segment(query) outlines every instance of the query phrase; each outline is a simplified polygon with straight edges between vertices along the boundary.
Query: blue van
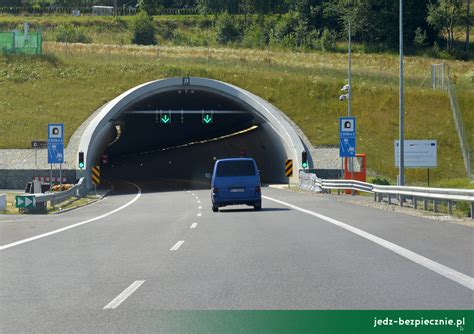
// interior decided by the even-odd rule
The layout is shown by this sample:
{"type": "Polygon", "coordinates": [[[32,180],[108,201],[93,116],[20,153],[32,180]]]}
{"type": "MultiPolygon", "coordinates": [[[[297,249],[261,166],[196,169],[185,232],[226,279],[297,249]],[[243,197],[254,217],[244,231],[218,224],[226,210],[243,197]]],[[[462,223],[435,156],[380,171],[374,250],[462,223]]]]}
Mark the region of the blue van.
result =
{"type": "Polygon", "coordinates": [[[220,159],[215,162],[211,183],[212,191],[211,197],[212,201],[212,208],[213,212],[218,212],[219,207],[230,205],[246,204],[252,206],[257,210],[261,210],[261,185],[259,172],[255,160],[251,158],[230,158],[226,159],[220,159]]]}

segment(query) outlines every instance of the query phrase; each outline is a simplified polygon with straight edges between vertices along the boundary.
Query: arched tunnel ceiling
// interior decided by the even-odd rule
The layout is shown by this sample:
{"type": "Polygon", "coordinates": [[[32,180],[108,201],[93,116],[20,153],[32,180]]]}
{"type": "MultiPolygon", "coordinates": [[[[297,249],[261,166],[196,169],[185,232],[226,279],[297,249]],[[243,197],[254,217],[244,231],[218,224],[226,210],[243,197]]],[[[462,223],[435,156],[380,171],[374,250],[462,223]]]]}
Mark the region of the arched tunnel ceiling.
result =
{"type": "Polygon", "coordinates": [[[109,169],[108,176],[124,179],[136,177],[171,177],[202,178],[205,172],[209,172],[216,158],[244,155],[254,157],[262,173],[262,179],[267,182],[286,182],[283,169],[284,161],[288,158],[294,160],[296,179],[301,153],[308,142],[306,138],[300,138],[281,112],[269,103],[247,91],[223,82],[202,78],[171,78],[151,82],[132,88],[108,103],[88,125],[82,136],[79,151],[84,151],[86,158],[86,172],[91,172],[89,167],[99,163],[101,154],[107,152],[110,157],[110,164],[104,167],[109,169]],[[212,121],[208,123],[203,121],[203,113],[212,115],[212,121]],[[161,116],[167,118],[171,118],[165,123],[160,121],[161,116]],[[118,139],[115,129],[120,126],[120,135],[118,139]]]}

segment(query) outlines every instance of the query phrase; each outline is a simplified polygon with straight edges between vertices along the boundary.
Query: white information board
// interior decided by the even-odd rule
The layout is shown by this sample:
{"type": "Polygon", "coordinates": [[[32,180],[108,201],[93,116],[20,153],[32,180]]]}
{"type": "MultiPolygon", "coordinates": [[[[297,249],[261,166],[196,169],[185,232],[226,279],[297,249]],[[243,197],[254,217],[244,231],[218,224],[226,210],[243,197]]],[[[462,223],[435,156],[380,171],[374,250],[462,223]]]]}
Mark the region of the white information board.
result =
{"type": "MultiPolygon", "coordinates": [[[[437,167],[437,140],[404,140],[404,166],[407,168],[428,168],[437,167]]],[[[399,168],[399,140],[394,141],[395,162],[395,166],[399,168]]]]}

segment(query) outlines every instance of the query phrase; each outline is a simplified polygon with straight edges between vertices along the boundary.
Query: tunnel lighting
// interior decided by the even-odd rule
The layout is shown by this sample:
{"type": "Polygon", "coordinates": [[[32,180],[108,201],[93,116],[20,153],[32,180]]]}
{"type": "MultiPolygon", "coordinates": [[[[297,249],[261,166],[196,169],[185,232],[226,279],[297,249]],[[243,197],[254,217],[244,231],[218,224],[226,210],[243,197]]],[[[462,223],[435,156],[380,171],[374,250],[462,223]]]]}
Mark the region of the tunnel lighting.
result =
{"type": "MultiPolygon", "coordinates": [[[[203,144],[210,142],[218,141],[224,139],[236,136],[250,132],[255,130],[259,127],[256,125],[254,125],[246,129],[229,134],[214,138],[195,142],[191,142],[186,144],[170,147],[149,151],[137,153],[141,155],[151,153],[170,150],[175,149],[192,146],[192,145],[203,144]]],[[[121,157],[133,156],[132,155],[132,154],[128,155],[122,155],[121,157]]],[[[214,161],[218,158],[214,157],[214,161]]]]}
{"type": "Polygon", "coordinates": [[[107,145],[110,146],[111,146],[119,140],[122,134],[122,126],[120,124],[116,124],[115,126],[116,132],[116,138],[109,144],[107,145]]]}

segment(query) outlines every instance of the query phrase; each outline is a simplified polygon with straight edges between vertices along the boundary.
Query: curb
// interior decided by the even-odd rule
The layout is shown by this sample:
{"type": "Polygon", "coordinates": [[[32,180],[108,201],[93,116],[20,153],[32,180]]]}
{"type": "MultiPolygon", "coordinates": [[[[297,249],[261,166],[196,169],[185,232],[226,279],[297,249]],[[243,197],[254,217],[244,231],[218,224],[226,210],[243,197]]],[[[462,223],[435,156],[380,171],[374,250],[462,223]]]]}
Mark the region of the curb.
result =
{"type": "Polygon", "coordinates": [[[95,200],[88,203],[85,203],[78,206],[69,208],[62,210],[50,213],[48,214],[56,215],[72,211],[73,210],[84,207],[85,206],[90,205],[102,200],[109,194],[110,190],[107,190],[101,197],[95,200]]]}

